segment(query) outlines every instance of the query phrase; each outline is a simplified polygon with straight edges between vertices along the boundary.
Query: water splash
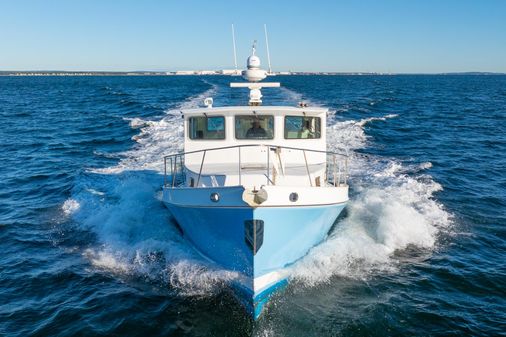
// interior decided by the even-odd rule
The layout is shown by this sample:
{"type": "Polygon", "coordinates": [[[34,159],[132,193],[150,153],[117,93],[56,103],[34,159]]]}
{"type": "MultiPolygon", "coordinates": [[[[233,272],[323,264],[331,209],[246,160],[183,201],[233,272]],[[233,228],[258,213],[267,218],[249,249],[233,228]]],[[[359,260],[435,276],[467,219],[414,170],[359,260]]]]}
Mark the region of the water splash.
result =
{"type": "Polygon", "coordinates": [[[112,167],[90,170],[77,181],[70,199],[61,207],[66,215],[71,215],[82,228],[96,234],[98,246],[85,249],[82,254],[95,268],[120,275],[140,277],[146,280],[167,285],[181,295],[188,296],[207,296],[223,288],[223,284],[231,282],[240,276],[236,273],[224,270],[204,259],[184,240],[171,222],[170,215],[160,202],[159,186],[162,179],[159,173],[163,171],[163,155],[182,149],[183,127],[180,109],[197,107],[205,97],[212,96],[219,88],[212,84],[209,89],[186,100],[178,109],[166,111],[166,116],[158,121],[144,120],[140,118],[128,118],[131,127],[139,130],[139,134],[133,137],[137,144],[130,150],[122,153],[120,162],[112,167]]]}
{"type": "Polygon", "coordinates": [[[74,213],[79,210],[80,206],[80,204],[75,200],[71,198],[69,199],[67,199],[62,206],[62,210],[65,215],[68,216],[72,215],[74,213]]]}
{"type": "Polygon", "coordinates": [[[363,155],[354,151],[367,146],[368,138],[365,134],[363,127],[368,123],[399,117],[393,113],[385,116],[368,118],[357,121],[349,121],[337,122],[327,128],[329,148],[349,152],[351,156],[350,167],[350,180],[355,194],[351,199],[347,207],[347,216],[340,221],[324,243],[312,249],[307,256],[290,268],[288,272],[289,277],[309,285],[327,282],[335,275],[357,278],[362,278],[377,271],[391,271],[396,269],[396,262],[392,257],[395,252],[412,246],[424,249],[433,248],[441,231],[447,229],[451,224],[451,216],[438,201],[433,198],[434,194],[443,188],[428,175],[419,177],[408,174],[412,171],[420,171],[431,167],[432,163],[423,163],[412,170],[395,159],[384,158],[368,155],[363,155]]]}

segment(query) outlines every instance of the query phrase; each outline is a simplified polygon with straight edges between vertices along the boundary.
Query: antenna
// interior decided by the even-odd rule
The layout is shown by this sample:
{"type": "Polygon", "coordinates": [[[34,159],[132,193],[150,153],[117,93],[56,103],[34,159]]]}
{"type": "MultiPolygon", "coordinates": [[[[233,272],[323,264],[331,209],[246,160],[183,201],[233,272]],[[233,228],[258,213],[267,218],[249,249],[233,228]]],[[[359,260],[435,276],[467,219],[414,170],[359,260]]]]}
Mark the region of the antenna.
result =
{"type": "Polygon", "coordinates": [[[235,35],[234,24],[232,24],[232,32],[233,44],[234,58],[235,70],[235,74],[239,73],[238,72],[237,60],[236,49],[235,35]]]}
{"type": "Polygon", "coordinates": [[[268,36],[267,31],[267,27],[265,23],[264,25],[265,38],[266,44],[267,53],[268,63],[268,74],[270,74],[272,73],[270,57],[269,49],[268,36]]]}

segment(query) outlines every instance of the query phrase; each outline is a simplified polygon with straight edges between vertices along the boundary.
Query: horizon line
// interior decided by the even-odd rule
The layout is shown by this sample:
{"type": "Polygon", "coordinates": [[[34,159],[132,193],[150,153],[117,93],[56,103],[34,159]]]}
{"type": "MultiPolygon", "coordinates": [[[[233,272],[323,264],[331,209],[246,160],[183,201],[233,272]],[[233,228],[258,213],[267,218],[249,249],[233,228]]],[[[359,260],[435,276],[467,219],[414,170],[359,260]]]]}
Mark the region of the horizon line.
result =
{"type": "MultiPolygon", "coordinates": [[[[235,71],[235,69],[226,69],[214,70],[200,69],[198,70],[0,70],[0,76],[16,76],[16,74],[36,73],[45,75],[49,73],[69,73],[83,76],[89,74],[111,74],[126,75],[130,74],[139,75],[163,75],[168,76],[172,75],[187,76],[210,75],[208,76],[219,75],[230,76],[230,74],[224,73],[218,73],[225,71],[235,71]],[[205,74],[201,73],[203,72],[208,72],[205,74]]],[[[273,73],[279,75],[302,74],[322,74],[349,75],[358,74],[381,75],[434,75],[457,74],[506,75],[506,72],[494,71],[454,71],[432,72],[392,72],[370,71],[313,71],[309,70],[293,71],[273,71],[273,73]]]]}

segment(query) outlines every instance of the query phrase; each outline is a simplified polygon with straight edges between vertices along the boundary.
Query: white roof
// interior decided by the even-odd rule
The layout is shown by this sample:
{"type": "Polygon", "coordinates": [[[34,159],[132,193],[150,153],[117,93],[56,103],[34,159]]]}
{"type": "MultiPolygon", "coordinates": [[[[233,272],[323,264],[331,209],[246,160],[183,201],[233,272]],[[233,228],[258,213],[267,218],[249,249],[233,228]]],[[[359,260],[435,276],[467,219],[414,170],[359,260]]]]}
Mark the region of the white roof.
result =
{"type": "Polygon", "coordinates": [[[249,112],[266,113],[274,113],[287,114],[291,113],[296,114],[318,115],[325,114],[329,109],[322,107],[304,107],[282,106],[227,106],[225,107],[199,108],[195,109],[184,109],[180,111],[186,115],[201,115],[205,113],[209,115],[214,114],[227,114],[225,115],[249,112]]]}

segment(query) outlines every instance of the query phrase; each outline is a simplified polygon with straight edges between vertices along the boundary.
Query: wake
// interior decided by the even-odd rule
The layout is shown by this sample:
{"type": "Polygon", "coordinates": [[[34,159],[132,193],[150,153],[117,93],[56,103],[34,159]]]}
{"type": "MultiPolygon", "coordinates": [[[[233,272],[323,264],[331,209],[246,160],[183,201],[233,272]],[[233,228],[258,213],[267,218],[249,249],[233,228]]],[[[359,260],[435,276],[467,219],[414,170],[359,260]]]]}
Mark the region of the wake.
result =
{"type": "Polygon", "coordinates": [[[180,109],[197,107],[207,97],[215,95],[218,90],[218,85],[210,85],[210,88],[198,95],[190,97],[176,109],[167,111],[162,119],[155,121],[138,118],[125,119],[133,129],[140,131],[133,139],[135,143],[131,150],[118,154],[120,159],[117,165],[105,168],[88,170],[75,184],[71,197],[61,206],[64,215],[73,219],[82,229],[93,232],[97,239],[97,244],[83,250],[82,254],[97,270],[113,274],[119,277],[140,277],[146,281],[167,285],[178,294],[184,296],[209,296],[221,291],[224,284],[232,281],[239,277],[237,273],[223,270],[218,266],[206,260],[185,241],[172,223],[171,217],[161,202],[160,187],[163,180],[163,156],[183,149],[183,121],[180,114],[180,109]]]}
{"type": "MultiPolygon", "coordinates": [[[[97,236],[97,244],[83,250],[82,254],[98,270],[113,274],[140,277],[150,282],[162,283],[184,296],[210,296],[222,290],[224,286],[241,277],[237,273],[224,270],[201,257],[181,236],[171,221],[170,215],[159,200],[163,168],[163,155],[182,150],[183,144],[183,123],[179,109],[199,106],[205,97],[220,95],[224,88],[212,83],[209,89],[188,99],[177,109],[167,111],[161,120],[153,121],[136,118],[124,120],[140,132],[132,139],[136,142],[131,149],[119,154],[120,159],[117,165],[107,168],[90,170],[77,181],[70,198],[61,206],[64,215],[73,219],[82,229],[92,231],[97,236]]],[[[442,187],[429,176],[422,173],[431,163],[408,167],[396,159],[362,155],[356,151],[365,148],[372,140],[364,132],[364,125],[394,118],[403,118],[394,114],[357,120],[343,120],[335,110],[329,117],[327,128],[328,150],[350,153],[350,182],[354,193],[347,207],[347,216],[339,221],[325,242],[311,250],[308,255],[287,270],[288,277],[308,285],[328,282],[333,275],[363,278],[375,271],[391,271],[396,269],[393,253],[411,246],[432,250],[435,246],[438,234],[451,224],[451,216],[433,196],[442,187]]],[[[281,92],[285,100],[295,104],[303,96],[284,87],[281,92]]],[[[319,104],[305,100],[312,105],[319,104]]]]}
{"type": "Polygon", "coordinates": [[[380,121],[386,122],[392,118],[402,118],[395,114],[389,114],[382,117],[372,117],[359,120],[338,121],[337,116],[329,119],[327,130],[328,150],[344,151],[350,154],[350,176],[349,181],[353,192],[347,207],[347,216],[340,220],[324,242],[310,251],[308,255],[291,267],[288,272],[288,277],[308,285],[327,283],[335,275],[353,278],[364,278],[379,272],[393,272],[398,269],[394,253],[412,246],[422,249],[435,249],[437,242],[437,237],[452,225],[452,217],[434,197],[434,193],[443,189],[433,178],[422,171],[431,167],[432,163],[423,163],[419,165],[405,166],[397,159],[362,154],[356,151],[367,147],[372,140],[365,134],[364,127],[369,123],[380,121]]]}

